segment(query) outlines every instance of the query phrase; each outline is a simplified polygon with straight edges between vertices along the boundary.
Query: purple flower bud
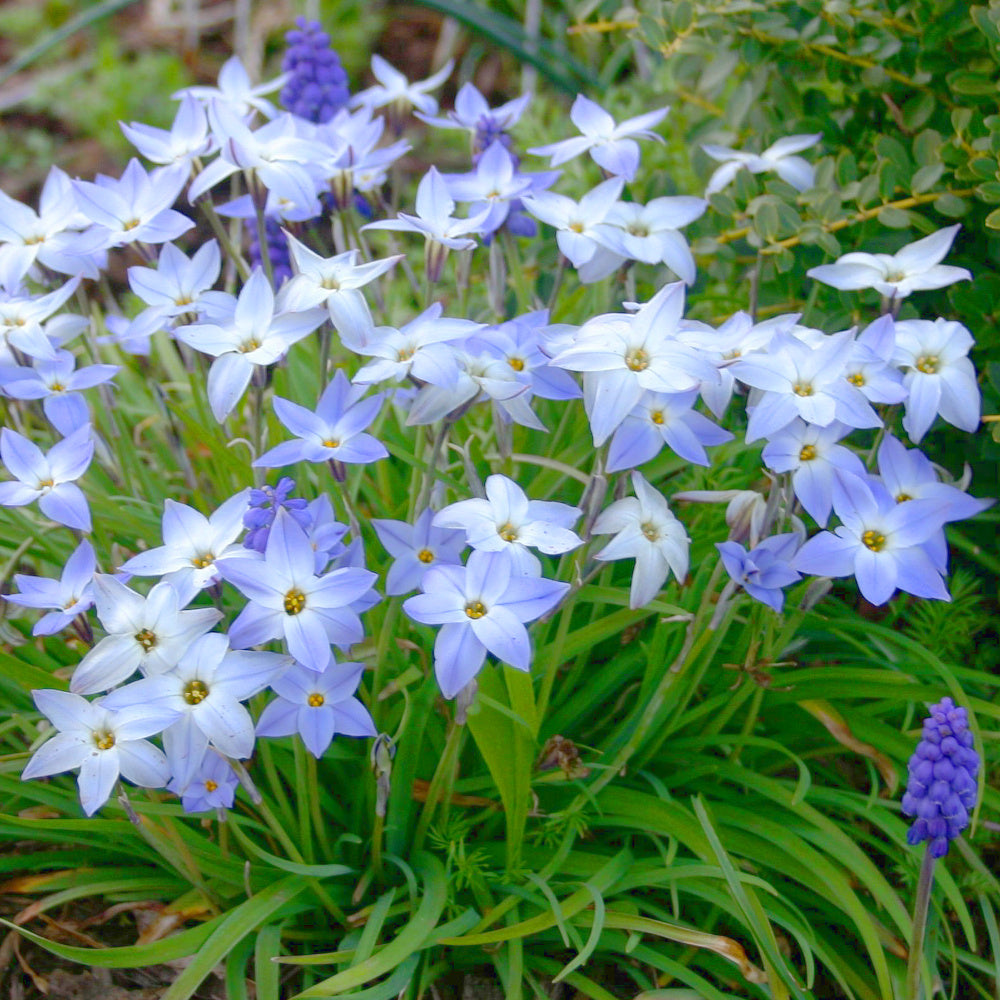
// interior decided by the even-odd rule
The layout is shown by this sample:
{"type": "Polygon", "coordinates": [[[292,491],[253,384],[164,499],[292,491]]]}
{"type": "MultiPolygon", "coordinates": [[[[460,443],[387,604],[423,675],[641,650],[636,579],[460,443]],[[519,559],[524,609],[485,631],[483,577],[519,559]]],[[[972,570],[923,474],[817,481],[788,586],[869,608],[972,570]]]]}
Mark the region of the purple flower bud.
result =
{"type": "Polygon", "coordinates": [[[924,721],[921,739],[909,763],[909,782],[902,801],[903,815],[916,817],[907,835],[908,844],[915,845],[925,840],[930,840],[928,849],[932,857],[942,857],[947,853],[950,841],[960,835],[969,822],[969,811],[975,806],[976,788],[975,776],[979,766],[979,756],[972,747],[972,735],[968,728],[966,708],[955,706],[951,698],[947,697],[931,708],[929,717],[924,721]]]}
{"type": "Polygon", "coordinates": [[[248,502],[250,509],[243,515],[243,524],[249,531],[243,541],[244,547],[263,553],[266,548],[267,540],[278,509],[283,508],[287,510],[295,521],[307,532],[313,521],[307,508],[308,502],[303,498],[293,498],[289,495],[295,487],[295,481],[287,476],[280,479],[275,487],[251,488],[248,502]]]}
{"type": "Polygon", "coordinates": [[[296,19],[297,28],[286,33],[286,49],[281,68],[290,75],[280,94],[280,102],[285,109],[316,124],[327,123],[338,110],[346,105],[350,96],[347,75],[336,52],[330,46],[330,39],[318,22],[310,22],[301,17],[296,19]]]}

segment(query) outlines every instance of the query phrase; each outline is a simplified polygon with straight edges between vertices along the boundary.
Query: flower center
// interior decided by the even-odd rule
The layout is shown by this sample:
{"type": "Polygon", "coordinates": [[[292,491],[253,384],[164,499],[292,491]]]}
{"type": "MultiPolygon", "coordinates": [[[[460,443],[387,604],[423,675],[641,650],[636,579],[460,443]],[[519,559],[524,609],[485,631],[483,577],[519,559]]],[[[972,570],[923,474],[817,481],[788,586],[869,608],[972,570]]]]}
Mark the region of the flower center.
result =
{"type": "Polygon", "coordinates": [[[917,359],[916,368],[921,372],[927,374],[936,374],[939,369],[939,358],[935,355],[924,355],[917,359]]]}
{"type": "Polygon", "coordinates": [[[237,349],[241,353],[248,353],[257,350],[261,345],[260,341],[255,337],[250,337],[241,344],[237,349]]]}
{"type": "Polygon", "coordinates": [[[320,284],[323,289],[328,290],[340,290],[341,286],[339,280],[331,275],[323,278],[320,284]]]}
{"type": "Polygon", "coordinates": [[[800,461],[810,461],[816,458],[816,449],[814,445],[810,444],[806,444],[801,448],[799,456],[800,461]]]}
{"type": "Polygon", "coordinates": [[[518,537],[518,532],[516,527],[509,522],[506,523],[497,527],[497,534],[506,542],[515,542],[518,537]]]}
{"type": "Polygon", "coordinates": [[[51,392],[55,393],[58,392],[65,392],[65,386],[61,382],[55,381],[49,386],[51,392]]]}
{"type": "Polygon", "coordinates": [[[302,612],[306,604],[306,596],[301,591],[293,588],[286,593],[283,604],[285,612],[289,615],[296,615],[302,612]]]}
{"type": "Polygon", "coordinates": [[[660,410],[655,410],[650,413],[650,418],[653,423],[657,425],[661,425],[665,423],[663,412],[660,410]]]}
{"type": "Polygon", "coordinates": [[[135,640],[140,644],[145,652],[150,652],[157,644],[157,637],[151,630],[144,628],[134,635],[135,640]]]}
{"type": "Polygon", "coordinates": [[[728,360],[737,359],[742,356],[742,352],[739,348],[735,348],[730,351],[723,354],[722,356],[724,360],[728,360]]]}
{"type": "Polygon", "coordinates": [[[195,679],[187,683],[184,688],[182,695],[185,702],[190,705],[196,705],[201,703],[208,696],[209,690],[207,686],[203,681],[195,679]]]}
{"type": "Polygon", "coordinates": [[[397,350],[397,360],[401,362],[410,360],[413,356],[415,350],[411,347],[405,347],[397,350]]]}
{"type": "Polygon", "coordinates": [[[471,619],[476,620],[481,618],[487,613],[487,609],[481,601],[472,601],[467,604],[465,608],[466,615],[471,619]]]}
{"type": "Polygon", "coordinates": [[[847,381],[857,387],[861,387],[866,384],[866,380],[864,374],[860,372],[856,372],[847,376],[847,381]]]}
{"type": "Polygon", "coordinates": [[[568,229],[573,232],[578,233],[583,233],[585,227],[583,223],[578,221],[576,221],[569,224],[568,229]]]}
{"type": "Polygon", "coordinates": [[[514,370],[519,372],[524,370],[525,364],[521,358],[515,357],[510,357],[508,361],[509,366],[514,370]]]}
{"type": "Polygon", "coordinates": [[[417,554],[418,559],[425,564],[431,563],[434,559],[434,554],[429,548],[422,548],[417,554]]]}
{"type": "Polygon", "coordinates": [[[633,348],[626,354],[624,359],[627,367],[634,372],[639,372],[648,368],[649,364],[649,357],[646,351],[641,348],[633,348]]]}
{"type": "Polygon", "coordinates": [[[307,703],[310,707],[321,707],[325,702],[325,698],[323,694],[315,691],[308,696],[307,703]]]}
{"type": "Polygon", "coordinates": [[[109,750],[115,746],[115,737],[113,733],[109,731],[102,732],[96,731],[93,734],[94,745],[100,750],[109,750]]]}
{"type": "Polygon", "coordinates": [[[40,490],[46,490],[51,489],[54,485],[54,481],[51,477],[50,479],[39,480],[38,484],[36,488],[40,490]]]}
{"type": "Polygon", "coordinates": [[[629,234],[641,237],[649,237],[649,227],[645,223],[631,223],[626,229],[629,234]]]}
{"type": "Polygon", "coordinates": [[[45,235],[37,235],[31,237],[25,238],[24,243],[25,246],[37,245],[45,242],[45,235]]]}
{"type": "Polygon", "coordinates": [[[913,497],[905,492],[902,492],[896,495],[895,499],[897,503],[902,503],[913,499],[913,497]]]}
{"type": "Polygon", "coordinates": [[[210,793],[218,789],[218,784],[214,780],[210,779],[206,779],[204,783],[205,790],[210,793]]]}
{"type": "Polygon", "coordinates": [[[123,231],[130,231],[136,228],[140,225],[140,219],[134,218],[127,221],[123,224],[123,231]]]}
{"type": "Polygon", "coordinates": [[[192,297],[186,293],[183,293],[174,299],[175,305],[180,306],[188,305],[193,303],[192,297]]]}
{"type": "Polygon", "coordinates": [[[205,554],[194,557],[191,561],[194,566],[199,569],[205,568],[211,565],[215,558],[213,553],[206,553],[205,554]]]}
{"type": "Polygon", "coordinates": [[[795,394],[801,397],[808,397],[813,395],[814,391],[811,383],[797,383],[792,387],[795,394]]]}
{"type": "Polygon", "coordinates": [[[906,277],[905,273],[899,270],[889,271],[884,280],[889,283],[901,283],[906,277]]]}
{"type": "Polygon", "coordinates": [[[879,552],[884,548],[886,541],[885,535],[871,528],[863,533],[862,538],[863,544],[873,552],[879,552]]]}
{"type": "Polygon", "coordinates": [[[323,441],[323,446],[328,448],[335,449],[340,447],[341,443],[339,439],[331,438],[323,441]]]}
{"type": "Polygon", "coordinates": [[[651,542],[657,541],[660,537],[660,533],[658,527],[652,522],[647,521],[640,525],[643,535],[651,542]]]}

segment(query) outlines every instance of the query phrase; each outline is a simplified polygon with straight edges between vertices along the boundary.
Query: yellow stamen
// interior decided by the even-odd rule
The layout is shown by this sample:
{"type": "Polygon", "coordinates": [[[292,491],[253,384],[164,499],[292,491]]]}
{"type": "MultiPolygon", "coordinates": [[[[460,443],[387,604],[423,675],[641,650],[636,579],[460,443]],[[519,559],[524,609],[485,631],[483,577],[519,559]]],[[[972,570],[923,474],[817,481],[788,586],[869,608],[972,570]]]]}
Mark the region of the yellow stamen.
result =
{"type": "Polygon", "coordinates": [[[296,615],[302,612],[306,604],[306,596],[300,591],[293,588],[287,592],[284,598],[284,610],[289,615],[296,615]]]}
{"type": "Polygon", "coordinates": [[[208,696],[209,690],[203,681],[195,679],[189,682],[184,688],[182,696],[187,704],[191,705],[195,705],[199,704],[208,696]]]}

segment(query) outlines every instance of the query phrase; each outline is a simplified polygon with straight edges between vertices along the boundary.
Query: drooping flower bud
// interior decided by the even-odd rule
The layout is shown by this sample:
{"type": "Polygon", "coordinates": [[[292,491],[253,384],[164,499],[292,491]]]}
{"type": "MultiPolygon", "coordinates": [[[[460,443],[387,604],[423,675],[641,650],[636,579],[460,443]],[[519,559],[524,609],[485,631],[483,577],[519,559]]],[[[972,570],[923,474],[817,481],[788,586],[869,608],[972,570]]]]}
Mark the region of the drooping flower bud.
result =
{"type": "Polygon", "coordinates": [[[929,717],[924,720],[922,736],[909,763],[909,782],[902,801],[903,814],[916,818],[907,835],[908,844],[915,845],[925,840],[930,840],[928,849],[932,857],[938,858],[947,854],[950,841],[958,837],[968,824],[970,811],[974,808],[976,797],[976,777],[979,766],[979,756],[973,747],[973,736],[969,729],[966,709],[955,705],[949,696],[931,707],[929,717]]]}

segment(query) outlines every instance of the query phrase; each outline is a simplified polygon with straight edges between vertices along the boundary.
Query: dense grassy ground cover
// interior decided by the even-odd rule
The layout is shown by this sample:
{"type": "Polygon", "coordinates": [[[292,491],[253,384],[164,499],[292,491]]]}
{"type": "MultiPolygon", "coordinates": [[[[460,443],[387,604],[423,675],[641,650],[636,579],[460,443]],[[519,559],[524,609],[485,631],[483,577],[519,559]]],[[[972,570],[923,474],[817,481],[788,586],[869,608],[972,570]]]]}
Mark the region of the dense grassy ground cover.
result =
{"type": "MultiPolygon", "coordinates": [[[[20,928],[3,945],[12,990],[61,990],[52,962],[112,972],[97,983],[158,987],[164,997],[453,996],[496,989],[505,997],[902,997],[916,994],[906,976],[923,846],[909,847],[900,801],[926,706],[948,696],[967,708],[981,765],[971,825],[937,864],[918,989],[962,998],[995,995],[998,980],[997,569],[994,510],[948,527],[950,603],[902,594],[870,604],[851,577],[792,583],[780,614],[731,583],[715,545],[740,532],[721,504],[675,499],[683,491],[754,491],[771,530],[819,527],[796,503],[789,473],[765,473],[761,441],[746,443],[745,389],[721,419],[735,438],[711,447],[709,466],[665,448],[640,467],[690,537],[689,572],[673,570],[651,600],[629,600],[634,562],[595,560],[609,539],[597,516],[642,487],[597,447],[581,401],[533,397],[543,429],[500,420],[497,404],[456,405],[444,419],[414,426],[408,399],[385,400],[370,428],[389,455],[368,465],[299,461],[287,468],[300,498],[328,496],[384,595],[392,558],[373,520],[413,521],[430,498],[435,509],[478,495],[488,475],[508,475],[533,499],[580,506],[583,546],[542,556],[543,577],[569,585],[568,596],[531,626],[531,672],[487,660],[474,691],[442,697],[435,629],[408,616],[401,592],[364,612],[364,637],[338,656],[364,665],[357,695],[382,738],[337,737],[317,759],[296,736],[257,740],[232,809],[189,814],[172,791],[132,788],[85,819],[71,774],[22,783],[20,773],[51,732],[30,691],[65,688],[94,639],[87,626],[34,636],[35,614],[7,602],[0,664],[3,915],[20,928]]],[[[626,191],[631,202],[701,194],[717,165],[703,144],[759,152],[784,135],[823,134],[804,154],[815,170],[803,190],[772,172],[739,171],[682,234],[695,255],[684,317],[716,328],[741,309],[752,326],[792,313],[825,336],[893,314],[900,320],[953,319],[969,328],[986,417],[998,411],[996,202],[1000,122],[994,119],[999,36],[994,9],[963,4],[694,4],[680,1],[637,10],[542,8],[539,92],[510,135],[526,171],[547,166],[524,151],[573,135],[566,108],[582,89],[620,121],[671,104],[626,191]],[[963,225],[946,260],[974,278],[887,302],[874,289],[838,290],[805,274],[849,251],[892,253],[959,220],[963,225]]],[[[84,281],[65,306],[91,323],[72,348],[79,362],[119,365],[113,386],[87,391],[98,451],[81,482],[93,519],[89,538],[105,573],[160,543],[166,499],[209,513],[265,475],[248,460],[290,437],[272,402],[285,397],[311,409],[336,369],[354,378],[369,359],[339,324],[302,339],[224,416],[206,378],[213,359],[157,328],[149,355],[131,353],[108,318],[144,308],[125,270],[157,255],[113,248],[106,282],[84,281]]],[[[684,261],[634,263],[584,284],[545,226],[536,239],[500,232],[488,246],[451,254],[439,284],[427,281],[419,236],[358,230],[367,219],[352,201],[345,211],[290,228],[322,257],[356,246],[368,260],[406,251],[409,259],[365,290],[376,324],[401,328],[437,300],[448,316],[497,326],[549,305],[552,323],[576,325],[660,294],[684,261]]],[[[172,122],[174,89],[214,80],[233,40],[217,33],[187,65],[170,52],[171,36],[148,39],[139,4],[38,55],[22,74],[53,72],[71,54],[79,67],[15,106],[18,128],[0,156],[4,191],[33,205],[49,161],[65,155],[54,122],[89,159],[61,162],[73,176],[120,175],[129,152],[115,121],[172,122]]],[[[435,5],[463,19],[437,56],[458,58],[441,103],[449,108],[462,81],[477,80],[493,106],[518,95],[523,8],[435,5]]],[[[412,146],[367,204],[380,219],[414,209],[417,184],[434,164],[447,175],[469,170],[467,135],[431,130],[407,117],[403,134],[412,146]]],[[[80,537],[28,505],[2,509],[5,593],[16,575],[57,578],[80,537]]],[[[997,495],[995,421],[969,434],[939,419],[918,444],[956,482],[968,463],[974,496],[997,495]]],[[[353,9],[322,10],[359,92],[374,30],[353,9]]],[[[252,257],[244,224],[214,221],[179,198],[175,207],[198,223],[176,241],[188,255],[215,234],[239,244],[226,258],[252,257]]],[[[847,443],[872,472],[886,432],[907,441],[903,405],[879,404],[886,428],[857,428],[847,443]]],[[[58,439],[40,405],[6,396],[4,425],[49,448],[58,439]]],[[[13,5],[4,29],[19,46],[66,16],[56,6],[13,5]]],[[[387,6],[380,14],[391,39],[419,33],[437,43],[441,21],[387,6]]],[[[259,13],[257,83],[279,70],[282,28],[259,13]]],[[[555,189],[577,199],[605,176],[588,157],[566,163],[555,189]]],[[[193,600],[231,627],[246,600],[231,582],[193,600]]],[[[433,70],[431,43],[397,63],[412,80],[433,70]]],[[[231,262],[215,287],[240,292],[249,269],[231,262]]],[[[110,621],[84,612],[99,640],[110,621]]],[[[269,696],[245,697],[256,720],[269,696]]],[[[567,347],[553,330],[549,355],[567,347]]]]}

